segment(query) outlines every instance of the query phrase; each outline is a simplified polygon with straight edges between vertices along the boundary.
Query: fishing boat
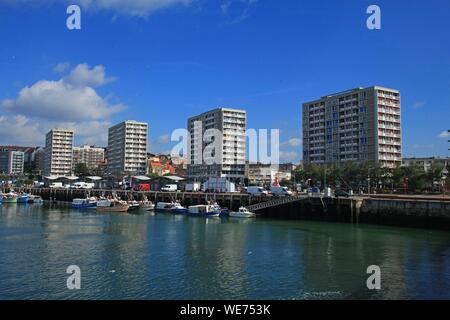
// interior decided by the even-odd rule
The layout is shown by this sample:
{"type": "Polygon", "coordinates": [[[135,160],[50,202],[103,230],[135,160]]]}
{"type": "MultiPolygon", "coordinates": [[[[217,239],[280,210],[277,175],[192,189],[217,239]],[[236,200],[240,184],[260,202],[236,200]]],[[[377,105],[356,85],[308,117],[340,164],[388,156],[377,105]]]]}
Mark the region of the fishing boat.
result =
{"type": "Polygon", "coordinates": [[[216,213],[218,213],[218,216],[224,216],[228,215],[228,208],[221,208],[219,204],[218,206],[218,203],[214,201],[209,202],[209,204],[213,206],[213,211],[216,213]]]}
{"type": "Polygon", "coordinates": [[[97,205],[97,199],[95,198],[83,198],[85,199],[79,198],[74,198],[72,202],[72,208],[78,209],[82,209],[95,208],[97,205]]]}
{"type": "Polygon", "coordinates": [[[240,206],[239,211],[235,212],[230,212],[229,215],[230,217],[243,218],[251,218],[256,217],[256,214],[252,212],[250,212],[247,208],[243,207],[241,207],[240,206]]]}
{"type": "Polygon", "coordinates": [[[34,196],[31,196],[32,203],[35,204],[43,204],[44,202],[43,198],[41,196],[37,196],[33,195],[34,196]]]}
{"type": "Polygon", "coordinates": [[[135,211],[140,209],[140,205],[138,201],[129,201],[127,202],[129,206],[128,212],[129,211],[135,211]]]}
{"type": "Polygon", "coordinates": [[[174,202],[173,205],[173,207],[171,209],[171,213],[174,214],[184,214],[188,213],[188,209],[184,207],[178,202],[174,202]]]}
{"type": "Polygon", "coordinates": [[[182,206],[181,205],[179,202],[169,202],[171,203],[165,202],[158,202],[156,206],[155,211],[160,212],[176,214],[183,214],[188,212],[188,210],[182,206]]]}
{"type": "Polygon", "coordinates": [[[6,204],[9,203],[17,203],[17,195],[14,193],[7,193],[9,194],[5,194],[4,193],[2,202],[6,204]]]}
{"type": "Polygon", "coordinates": [[[30,196],[28,194],[24,193],[23,193],[19,195],[18,195],[16,200],[18,204],[19,203],[28,203],[30,196]]]}
{"type": "Polygon", "coordinates": [[[151,211],[155,210],[155,204],[151,201],[147,201],[149,200],[145,197],[144,196],[144,200],[139,203],[141,209],[147,211],[151,211]]]}
{"type": "Polygon", "coordinates": [[[129,205],[124,201],[123,201],[116,199],[102,199],[97,202],[97,206],[96,208],[97,212],[127,212],[129,208],[129,205]]]}
{"type": "Polygon", "coordinates": [[[188,210],[190,215],[208,217],[218,217],[220,214],[220,210],[214,205],[206,204],[208,205],[199,205],[189,206],[188,210]]]}

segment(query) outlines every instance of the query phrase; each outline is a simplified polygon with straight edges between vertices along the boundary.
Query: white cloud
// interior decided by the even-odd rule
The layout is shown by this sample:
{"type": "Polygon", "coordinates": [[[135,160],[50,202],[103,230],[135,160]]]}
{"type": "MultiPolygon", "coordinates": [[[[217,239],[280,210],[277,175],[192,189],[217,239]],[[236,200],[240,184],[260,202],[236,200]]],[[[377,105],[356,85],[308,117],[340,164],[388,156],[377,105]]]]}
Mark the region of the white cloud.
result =
{"type": "Polygon", "coordinates": [[[53,71],[56,73],[61,74],[63,73],[70,68],[70,62],[62,62],[64,63],[59,63],[54,67],[53,71]]]}
{"type": "Polygon", "coordinates": [[[6,112],[62,121],[80,121],[88,119],[95,120],[101,120],[109,117],[113,114],[119,112],[126,107],[122,105],[111,105],[103,98],[98,95],[94,88],[88,85],[98,86],[108,82],[104,75],[104,68],[101,66],[97,66],[91,69],[86,65],[78,65],[67,77],[57,81],[45,80],[41,80],[29,87],[28,86],[21,89],[16,99],[8,99],[0,101],[0,104],[6,112]]]}
{"type": "Polygon", "coordinates": [[[105,75],[105,71],[103,65],[98,65],[92,68],[91,68],[86,64],[79,64],[72,70],[68,76],[63,79],[65,83],[70,84],[76,86],[85,86],[98,87],[103,85],[116,79],[112,77],[108,78],[105,75]]]}
{"type": "Polygon", "coordinates": [[[68,76],[58,80],[41,80],[32,85],[22,88],[15,99],[0,100],[0,144],[43,145],[45,134],[54,127],[74,129],[77,140],[81,143],[104,145],[107,139],[107,129],[111,125],[110,120],[111,116],[123,110],[126,106],[119,104],[112,105],[97,93],[94,87],[106,84],[111,79],[106,77],[103,65],[91,68],[86,64],[80,64],[71,71],[68,76]]]}
{"type": "Polygon", "coordinates": [[[450,136],[450,132],[446,131],[442,131],[438,136],[440,138],[449,138],[450,136]]]}
{"type": "Polygon", "coordinates": [[[302,140],[298,138],[291,138],[288,142],[289,145],[293,147],[301,146],[302,144],[302,140]]]}
{"type": "Polygon", "coordinates": [[[258,2],[258,0],[223,0],[221,4],[221,9],[223,14],[230,19],[232,23],[236,23],[242,21],[248,17],[248,13],[250,9],[250,6],[258,2]]]}
{"type": "Polygon", "coordinates": [[[4,116],[0,116],[0,144],[5,145],[10,145],[15,144],[28,146],[39,145],[43,145],[44,136],[40,128],[38,123],[30,121],[27,117],[20,115],[8,117],[3,115],[4,116]]]}
{"type": "Polygon", "coordinates": [[[106,10],[129,16],[146,17],[159,10],[165,9],[177,6],[189,6],[192,2],[198,0],[48,0],[44,1],[34,0],[0,0],[0,4],[13,5],[18,6],[31,5],[35,6],[39,4],[44,5],[48,5],[54,3],[63,3],[68,5],[73,4],[77,4],[81,6],[83,10],[106,10]]]}
{"type": "Polygon", "coordinates": [[[415,102],[412,106],[412,108],[416,110],[421,108],[425,106],[426,104],[426,103],[422,101],[419,101],[415,102]]]}
{"type": "Polygon", "coordinates": [[[297,152],[293,151],[280,151],[279,156],[280,154],[280,162],[288,162],[297,160],[298,155],[297,152]]]}
{"type": "Polygon", "coordinates": [[[170,142],[171,142],[171,136],[167,134],[168,135],[163,135],[158,137],[155,141],[155,143],[160,144],[166,144],[170,142]]]}

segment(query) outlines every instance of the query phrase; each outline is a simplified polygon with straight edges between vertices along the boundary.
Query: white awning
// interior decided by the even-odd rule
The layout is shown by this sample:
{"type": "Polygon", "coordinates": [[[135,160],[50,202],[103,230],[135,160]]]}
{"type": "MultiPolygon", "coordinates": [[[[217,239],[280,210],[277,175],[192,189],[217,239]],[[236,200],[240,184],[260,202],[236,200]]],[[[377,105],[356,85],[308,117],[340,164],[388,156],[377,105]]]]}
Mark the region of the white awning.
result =
{"type": "Polygon", "coordinates": [[[80,177],[72,176],[68,176],[64,177],[60,177],[63,178],[70,180],[78,180],[79,178],[80,177]]]}
{"type": "Polygon", "coordinates": [[[185,179],[178,176],[163,176],[163,178],[165,178],[175,181],[180,181],[185,180],[185,179]]]}
{"type": "Polygon", "coordinates": [[[132,178],[134,179],[146,181],[149,180],[150,180],[152,179],[146,176],[133,176],[132,178]]]}
{"type": "Polygon", "coordinates": [[[49,177],[44,177],[44,179],[51,180],[56,180],[60,178],[59,176],[47,176],[49,177]]]}
{"type": "Polygon", "coordinates": [[[87,178],[87,179],[95,181],[93,180],[102,180],[102,177],[94,176],[90,176],[85,178],[87,178]]]}

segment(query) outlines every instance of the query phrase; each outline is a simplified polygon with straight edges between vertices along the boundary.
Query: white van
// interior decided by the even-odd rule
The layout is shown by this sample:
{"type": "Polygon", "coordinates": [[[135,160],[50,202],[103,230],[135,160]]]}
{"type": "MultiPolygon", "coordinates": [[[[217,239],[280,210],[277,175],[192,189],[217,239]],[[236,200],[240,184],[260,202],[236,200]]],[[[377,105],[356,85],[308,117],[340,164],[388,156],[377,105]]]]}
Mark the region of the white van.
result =
{"type": "Polygon", "coordinates": [[[54,182],[52,183],[51,183],[49,187],[52,188],[63,188],[63,183],[61,182],[54,182]]]}
{"type": "Polygon", "coordinates": [[[178,190],[178,188],[176,184],[168,184],[164,186],[161,189],[161,191],[168,192],[174,192],[178,190]]]}
{"type": "Polygon", "coordinates": [[[253,195],[257,195],[261,196],[268,195],[267,189],[266,191],[263,187],[255,186],[248,186],[246,192],[249,194],[253,195]]]}
{"type": "Polygon", "coordinates": [[[277,196],[288,196],[292,195],[292,192],[287,189],[289,188],[285,187],[279,186],[278,187],[274,186],[271,186],[271,191],[272,195],[277,196]]]}

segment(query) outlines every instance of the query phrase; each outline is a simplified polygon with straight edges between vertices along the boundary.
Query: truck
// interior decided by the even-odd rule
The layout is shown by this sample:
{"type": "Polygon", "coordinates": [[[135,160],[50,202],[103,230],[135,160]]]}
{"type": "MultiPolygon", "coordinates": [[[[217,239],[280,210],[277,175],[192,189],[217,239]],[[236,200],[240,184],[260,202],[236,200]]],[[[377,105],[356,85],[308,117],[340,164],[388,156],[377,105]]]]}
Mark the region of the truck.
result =
{"type": "Polygon", "coordinates": [[[225,178],[217,177],[210,177],[207,181],[203,183],[202,187],[202,191],[206,192],[221,193],[227,193],[236,192],[236,187],[234,183],[230,181],[225,178]]]}
{"type": "Polygon", "coordinates": [[[166,184],[168,185],[164,185],[161,189],[161,191],[166,192],[176,192],[178,190],[178,186],[175,184],[166,184]]]}
{"type": "Polygon", "coordinates": [[[187,183],[185,186],[185,191],[188,192],[197,192],[201,190],[201,183],[197,182],[192,182],[194,183],[187,183]]]}
{"type": "Polygon", "coordinates": [[[271,186],[271,191],[272,195],[277,196],[288,196],[292,195],[292,192],[288,190],[288,188],[287,187],[279,186],[271,186]]]}
{"type": "Polygon", "coordinates": [[[268,195],[268,191],[263,188],[264,187],[254,186],[248,186],[246,191],[248,194],[255,195],[264,196],[268,195]]]}

